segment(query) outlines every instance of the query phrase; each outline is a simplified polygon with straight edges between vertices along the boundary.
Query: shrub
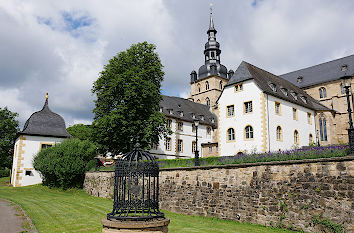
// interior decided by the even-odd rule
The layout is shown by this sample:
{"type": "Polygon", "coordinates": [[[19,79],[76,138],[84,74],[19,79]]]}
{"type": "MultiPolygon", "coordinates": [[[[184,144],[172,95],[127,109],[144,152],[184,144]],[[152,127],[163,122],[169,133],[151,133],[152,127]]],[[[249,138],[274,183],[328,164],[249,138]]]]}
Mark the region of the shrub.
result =
{"type": "Polygon", "coordinates": [[[83,184],[86,169],[89,161],[93,159],[95,155],[96,147],[92,142],[73,138],[65,140],[60,144],[58,144],[53,147],[42,150],[35,157],[33,163],[35,169],[41,172],[43,180],[43,184],[52,187],[60,187],[65,189],[70,188],[81,188],[83,184]]]}

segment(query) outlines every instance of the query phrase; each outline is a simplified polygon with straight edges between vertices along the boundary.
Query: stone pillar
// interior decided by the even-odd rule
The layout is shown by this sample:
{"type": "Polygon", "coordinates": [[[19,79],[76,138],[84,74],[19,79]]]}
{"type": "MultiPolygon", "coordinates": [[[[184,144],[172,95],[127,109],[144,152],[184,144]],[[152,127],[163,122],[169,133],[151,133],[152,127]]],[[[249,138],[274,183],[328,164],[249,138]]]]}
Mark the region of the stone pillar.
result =
{"type": "Polygon", "coordinates": [[[118,220],[114,220],[102,219],[102,223],[103,227],[102,233],[141,233],[145,232],[158,233],[167,233],[168,231],[168,225],[170,222],[170,220],[166,218],[155,218],[157,219],[153,219],[145,221],[123,220],[125,221],[118,220]]]}

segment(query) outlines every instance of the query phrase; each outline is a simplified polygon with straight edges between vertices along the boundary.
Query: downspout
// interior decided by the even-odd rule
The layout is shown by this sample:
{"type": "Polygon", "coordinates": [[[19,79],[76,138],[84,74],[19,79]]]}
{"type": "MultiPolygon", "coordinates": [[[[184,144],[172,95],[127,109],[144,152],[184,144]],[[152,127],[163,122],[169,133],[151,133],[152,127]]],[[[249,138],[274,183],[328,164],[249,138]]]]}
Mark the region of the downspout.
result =
{"type": "Polygon", "coordinates": [[[319,145],[319,140],[317,127],[316,120],[316,111],[314,111],[314,119],[315,131],[316,141],[316,145],[320,146],[319,145]]]}
{"type": "Polygon", "coordinates": [[[268,97],[268,93],[267,95],[267,124],[268,138],[267,136],[268,140],[268,152],[270,152],[270,141],[269,126],[269,110],[268,97]]]}

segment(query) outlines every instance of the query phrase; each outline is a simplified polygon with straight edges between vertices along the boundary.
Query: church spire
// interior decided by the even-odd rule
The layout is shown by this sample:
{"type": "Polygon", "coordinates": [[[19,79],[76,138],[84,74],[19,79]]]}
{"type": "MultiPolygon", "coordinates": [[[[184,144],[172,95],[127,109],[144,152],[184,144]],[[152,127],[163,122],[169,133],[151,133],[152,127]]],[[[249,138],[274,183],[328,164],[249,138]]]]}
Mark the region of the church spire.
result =
{"type": "Polygon", "coordinates": [[[211,3],[210,8],[210,15],[209,28],[207,32],[208,36],[208,41],[205,45],[205,51],[204,49],[205,59],[205,64],[213,64],[220,63],[220,55],[221,51],[219,47],[220,47],[219,43],[216,40],[216,36],[215,36],[217,32],[214,26],[213,18],[212,5],[211,3]]]}
{"type": "Polygon", "coordinates": [[[218,41],[217,43],[216,36],[217,31],[215,28],[213,16],[213,11],[212,4],[210,4],[210,11],[209,26],[207,31],[208,39],[208,40],[205,45],[204,54],[205,61],[204,65],[201,66],[198,71],[198,76],[197,78],[195,72],[191,72],[191,82],[194,82],[202,78],[214,75],[220,77],[227,78],[227,68],[223,65],[220,62],[220,53],[221,55],[220,45],[218,41]]]}
{"type": "Polygon", "coordinates": [[[210,20],[208,33],[210,31],[216,31],[214,27],[214,24],[212,14],[212,2],[210,5],[210,20]]]}

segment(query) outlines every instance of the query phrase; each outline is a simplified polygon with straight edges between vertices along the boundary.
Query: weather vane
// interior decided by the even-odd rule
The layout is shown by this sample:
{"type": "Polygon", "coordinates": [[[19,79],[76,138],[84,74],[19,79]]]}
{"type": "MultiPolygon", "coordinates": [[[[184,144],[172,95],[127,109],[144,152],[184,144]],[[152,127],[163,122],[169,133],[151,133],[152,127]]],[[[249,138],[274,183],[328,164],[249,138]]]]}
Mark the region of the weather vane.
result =
{"type": "Polygon", "coordinates": [[[212,9],[213,3],[211,1],[210,6],[210,14],[212,14],[212,9]]]}

